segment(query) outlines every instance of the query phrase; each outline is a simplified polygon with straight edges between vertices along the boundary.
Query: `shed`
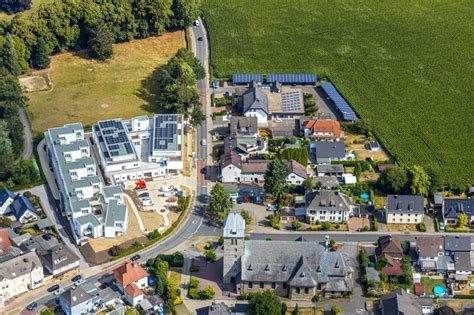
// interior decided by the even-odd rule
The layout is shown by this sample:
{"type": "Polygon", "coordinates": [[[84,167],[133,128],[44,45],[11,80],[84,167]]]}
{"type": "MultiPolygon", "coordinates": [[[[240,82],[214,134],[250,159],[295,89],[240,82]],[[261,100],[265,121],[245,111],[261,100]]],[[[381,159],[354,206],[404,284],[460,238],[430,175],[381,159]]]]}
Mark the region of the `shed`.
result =
{"type": "Polygon", "coordinates": [[[366,267],[365,270],[366,268],[367,281],[375,281],[376,283],[380,283],[380,279],[379,274],[377,270],[374,269],[376,268],[370,267],[366,267]]]}

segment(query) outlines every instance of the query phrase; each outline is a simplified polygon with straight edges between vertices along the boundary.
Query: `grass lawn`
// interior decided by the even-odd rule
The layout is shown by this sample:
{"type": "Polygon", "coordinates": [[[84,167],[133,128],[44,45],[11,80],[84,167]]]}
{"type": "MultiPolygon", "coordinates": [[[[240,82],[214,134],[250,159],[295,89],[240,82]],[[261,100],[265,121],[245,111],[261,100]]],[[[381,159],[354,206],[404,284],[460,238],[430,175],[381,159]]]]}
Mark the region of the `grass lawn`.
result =
{"type": "Polygon", "coordinates": [[[278,1],[232,0],[213,1],[204,0],[204,15],[209,28],[212,63],[216,77],[227,77],[234,73],[254,73],[315,72],[321,77],[329,77],[353,106],[358,114],[369,123],[382,143],[400,162],[418,164],[436,171],[443,181],[457,183],[470,183],[474,177],[474,165],[471,151],[465,148],[474,146],[471,136],[473,97],[472,82],[474,67],[467,66],[472,54],[472,35],[474,31],[472,2],[468,0],[450,1],[397,0],[393,1],[359,0],[336,1],[318,0],[282,0],[278,1]]]}
{"type": "MultiPolygon", "coordinates": [[[[22,12],[27,15],[37,10],[42,3],[48,3],[53,1],[55,0],[32,0],[32,6],[30,10],[24,11],[22,12]]],[[[5,13],[1,12],[0,13],[0,21],[10,21],[16,15],[9,15],[5,13]]]]}
{"type": "Polygon", "coordinates": [[[426,277],[421,277],[421,283],[425,288],[425,293],[429,295],[433,295],[434,294],[433,289],[436,286],[441,286],[445,287],[445,284],[443,280],[441,279],[434,279],[426,277]]]}
{"type": "Polygon", "coordinates": [[[474,225],[458,226],[446,225],[445,227],[445,231],[448,232],[452,233],[463,232],[474,232],[474,225]]]}
{"type": "Polygon", "coordinates": [[[86,51],[66,53],[52,57],[50,76],[53,83],[53,89],[49,91],[35,92],[26,94],[30,100],[28,109],[32,118],[32,127],[34,132],[42,132],[51,127],[61,126],[65,123],[82,122],[84,126],[91,124],[101,119],[116,118],[129,118],[136,115],[149,113],[149,105],[151,100],[142,91],[143,86],[149,86],[152,81],[150,77],[155,69],[166,62],[180,48],[184,47],[184,32],[178,31],[163,34],[161,36],[114,45],[114,57],[109,61],[102,63],[88,59],[86,51]]]}

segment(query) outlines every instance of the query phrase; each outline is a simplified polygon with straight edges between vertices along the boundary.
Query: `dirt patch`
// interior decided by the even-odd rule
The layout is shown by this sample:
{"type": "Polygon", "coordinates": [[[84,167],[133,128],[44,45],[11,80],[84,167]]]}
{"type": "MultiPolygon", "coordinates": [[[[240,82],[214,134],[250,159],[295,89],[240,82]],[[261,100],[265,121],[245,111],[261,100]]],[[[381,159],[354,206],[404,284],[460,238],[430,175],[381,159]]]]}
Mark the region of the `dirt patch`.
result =
{"type": "Polygon", "coordinates": [[[88,262],[95,265],[99,265],[105,263],[109,261],[111,257],[108,252],[108,250],[104,250],[100,252],[95,252],[91,245],[88,243],[84,245],[79,247],[79,249],[85,258],[88,262]]]}
{"type": "Polygon", "coordinates": [[[152,210],[154,211],[139,211],[139,214],[141,218],[146,230],[148,231],[152,231],[159,228],[162,223],[163,225],[164,221],[163,216],[157,213],[156,210],[152,210]]]}
{"type": "Polygon", "coordinates": [[[390,232],[415,232],[417,231],[416,226],[416,224],[387,224],[387,231],[390,232]]]}
{"type": "Polygon", "coordinates": [[[362,229],[365,227],[363,226],[368,226],[370,228],[371,225],[370,220],[369,218],[365,218],[351,217],[347,222],[348,227],[349,231],[357,231],[358,229],[362,229]]]}
{"type": "Polygon", "coordinates": [[[43,91],[47,91],[51,89],[52,85],[48,78],[45,76],[38,76],[34,75],[36,76],[31,76],[27,77],[19,78],[19,82],[22,89],[24,91],[28,93],[33,92],[43,91]]]}
{"type": "Polygon", "coordinates": [[[109,107],[111,105],[107,104],[101,104],[101,108],[105,108],[104,109],[109,107]]]}

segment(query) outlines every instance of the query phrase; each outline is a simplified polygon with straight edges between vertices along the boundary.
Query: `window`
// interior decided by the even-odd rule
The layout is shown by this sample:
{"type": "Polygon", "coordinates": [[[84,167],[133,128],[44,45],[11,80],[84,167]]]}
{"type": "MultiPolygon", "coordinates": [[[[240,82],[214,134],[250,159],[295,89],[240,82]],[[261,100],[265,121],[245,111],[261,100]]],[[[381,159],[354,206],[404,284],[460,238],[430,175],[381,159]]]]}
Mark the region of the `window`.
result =
{"type": "Polygon", "coordinates": [[[304,294],[309,294],[309,288],[305,288],[304,290],[304,294]]]}
{"type": "Polygon", "coordinates": [[[283,289],[287,289],[287,284],[285,283],[283,283],[283,289]]]}
{"type": "Polygon", "coordinates": [[[396,219],[394,218],[392,220],[394,223],[396,219]]]}
{"type": "Polygon", "coordinates": [[[253,287],[253,283],[252,282],[248,282],[248,289],[252,289],[253,287]]]}
{"type": "Polygon", "coordinates": [[[274,282],[271,283],[271,288],[274,289],[276,288],[276,283],[274,282]]]}
{"type": "Polygon", "coordinates": [[[410,222],[410,219],[407,219],[407,222],[410,222]]]}
{"type": "Polygon", "coordinates": [[[296,293],[299,294],[300,294],[300,290],[301,291],[299,287],[296,288],[296,293]]]}
{"type": "Polygon", "coordinates": [[[259,285],[260,289],[263,289],[264,287],[264,282],[260,282],[259,285]]]}

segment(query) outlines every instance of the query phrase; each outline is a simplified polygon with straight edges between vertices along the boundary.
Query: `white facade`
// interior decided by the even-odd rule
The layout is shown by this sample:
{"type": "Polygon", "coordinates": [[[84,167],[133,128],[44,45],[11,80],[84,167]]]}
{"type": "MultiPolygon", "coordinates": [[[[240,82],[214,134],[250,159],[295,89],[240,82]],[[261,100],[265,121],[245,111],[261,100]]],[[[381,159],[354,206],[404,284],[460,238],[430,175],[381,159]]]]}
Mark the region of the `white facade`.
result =
{"type": "Polygon", "coordinates": [[[266,126],[268,122],[268,116],[266,112],[261,109],[251,109],[245,113],[244,116],[247,117],[257,117],[257,119],[258,125],[262,125],[266,126]]]}
{"type": "Polygon", "coordinates": [[[351,212],[345,211],[340,211],[332,210],[334,211],[324,210],[315,210],[313,211],[307,211],[306,214],[307,219],[308,223],[313,224],[317,222],[317,221],[322,222],[330,222],[341,223],[346,222],[349,218],[351,212]]]}
{"type": "Polygon", "coordinates": [[[14,199],[10,197],[8,197],[6,201],[0,206],[0,215],[6,214],[5,213],[7,210],[9,206],[10,206],[14,199]]]}
{"type": "Polygon", "coordinates": [[[388,212],[385,208],[385,213],[387,220],[387,224],[417,224],[423,222],[424,215],[423,214],[411,213],[394,213],[388,212]]]}
{"type": "Polygon", "coordinates": [[[286,182],[290,185],[301,185],[305,179],[305,178],[302,177],[294,173],[290,173],[287,177],[286,182]]]}
{"type": "Polygon", "coordinates": [[[221,169],[222,181],[223,183],[227,183],[240,182],[242,176],[241,173],[241,169],[238,167],[232,164],[231,164],[221,169]]]}

